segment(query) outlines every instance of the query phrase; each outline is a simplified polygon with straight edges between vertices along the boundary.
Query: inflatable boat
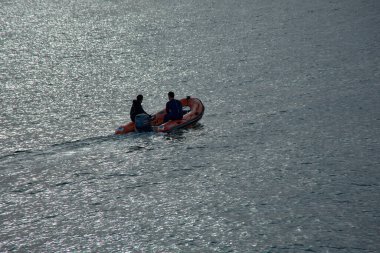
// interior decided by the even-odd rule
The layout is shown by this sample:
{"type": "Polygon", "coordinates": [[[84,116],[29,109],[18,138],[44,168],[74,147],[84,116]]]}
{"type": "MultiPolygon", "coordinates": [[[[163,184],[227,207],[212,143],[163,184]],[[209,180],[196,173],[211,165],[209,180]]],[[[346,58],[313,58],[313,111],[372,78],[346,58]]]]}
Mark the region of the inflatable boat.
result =
{"type": "Polygon", "coordinates": [[[170,132],[176,130],[193,126],[196,123],[202,118],[205,109],[203,103],[197,98],[193,98],[189,96],[180,100],[183,107],[184,114],[182,119],[178,120],[171,120],[165,123],[163,122],[166,114],[166,108],[160,111],[153,115],[151,119],[148,115],[140,115],[142,114],[136,116],[136,125],[134,122],[130,122],[125,125],[121,126],[115,130],[115,134],[126,134],[132,132],[147,131],[164,132],[170,132]]]}

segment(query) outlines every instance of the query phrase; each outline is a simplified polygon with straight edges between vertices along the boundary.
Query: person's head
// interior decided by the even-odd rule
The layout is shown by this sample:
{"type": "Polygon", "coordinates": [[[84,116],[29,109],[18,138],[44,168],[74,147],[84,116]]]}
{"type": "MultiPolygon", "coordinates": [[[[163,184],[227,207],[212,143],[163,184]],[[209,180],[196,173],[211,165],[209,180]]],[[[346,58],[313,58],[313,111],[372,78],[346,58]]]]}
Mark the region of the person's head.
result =
{"type": "Polygon", "coordinates": [[[169,93],[168,91],[168,97],[169,99],[173,99],[175,95],[174,96],[174,92],[170,91],[169,93]]]}
{"type": "Polygon", "coordinates": [[[137,101],[142,102],[143,100],[143,94],[142,96],[141,94],[137,96],[137,101]]]}

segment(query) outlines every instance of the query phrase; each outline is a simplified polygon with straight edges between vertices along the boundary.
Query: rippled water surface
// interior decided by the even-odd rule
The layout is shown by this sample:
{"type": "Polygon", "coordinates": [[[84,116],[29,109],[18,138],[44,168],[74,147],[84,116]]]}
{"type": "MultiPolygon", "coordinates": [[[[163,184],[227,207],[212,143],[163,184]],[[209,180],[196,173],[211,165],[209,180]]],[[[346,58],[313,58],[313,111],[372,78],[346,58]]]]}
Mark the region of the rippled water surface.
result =
{"type": "Polygon", "coordinates": [[[242,1],[122,1],[114,0],[12,1],[0,0],[0,252],[310,252],[378,252],[380,228],[380,51],[379,44],[380,4],[376,0],[354,1],[266,1],[262,0],[242,1]],[[173,90],[179,98],[191,95],[202,100],[206,108],[203,119],[194,128],[171,134],[144,133],[114,136],[114,128],[129,121],[130,102],[138,94],[144,94],[144,108],[151,114],[163,108],[168,90],[173,90]]]}

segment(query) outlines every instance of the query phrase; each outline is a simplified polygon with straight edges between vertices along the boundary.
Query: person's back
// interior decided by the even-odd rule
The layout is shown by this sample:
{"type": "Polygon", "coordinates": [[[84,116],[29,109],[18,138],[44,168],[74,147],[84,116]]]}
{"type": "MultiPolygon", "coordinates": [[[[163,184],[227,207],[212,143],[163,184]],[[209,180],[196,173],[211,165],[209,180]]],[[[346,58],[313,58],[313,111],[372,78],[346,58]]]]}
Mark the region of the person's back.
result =
{"type": "Polygon", "coordinates": [[[164,122],[166,122],[170,120],[176,120],[184,118],[183,117],[183,113],[181,101],[174,99],[174,94],[173,92],[169,92],[168,95],[169,100],[166,104],[166,110],[167,114],[165,115],[164,122]]]}
{"type": "Polygon", "coordinates": [[[171,99],[173,100],[168,101],[166,107],[168,115],[169,114],[171,119],[182,119],[183,116],[182,105],[180,101],[175,99],[171,99]]]}

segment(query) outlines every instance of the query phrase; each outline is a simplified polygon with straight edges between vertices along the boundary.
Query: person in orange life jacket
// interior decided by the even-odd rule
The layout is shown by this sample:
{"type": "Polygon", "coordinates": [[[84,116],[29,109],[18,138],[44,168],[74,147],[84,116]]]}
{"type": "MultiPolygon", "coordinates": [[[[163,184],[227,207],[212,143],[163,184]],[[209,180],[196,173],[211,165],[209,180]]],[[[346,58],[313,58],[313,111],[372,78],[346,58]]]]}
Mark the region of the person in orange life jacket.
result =
{"type": "Polygon", "coordinates": [[[141,114],[146,114],[150,116],[149,114],[145,112],[141,104],[142,104],[143,98],[143,94],[142,96],[141,94],[136,97],[136,100],[133,100],[133,103],[130,110],[130,117],[133,123],[134,121],[135,123],[135,119],[136,115],[141,114]]]}
{"type": "Polygon", "coordinates": [[[169,100],[166,104],[166,113],[167,113],[164,117],[164,122],[166,122],[170,120],[175,120],[182,119],[183,117],[182,105],[180,101],[173,98],[175,97],[174,92],[170,91],[168,94],[168,98],[169,100]]]}

